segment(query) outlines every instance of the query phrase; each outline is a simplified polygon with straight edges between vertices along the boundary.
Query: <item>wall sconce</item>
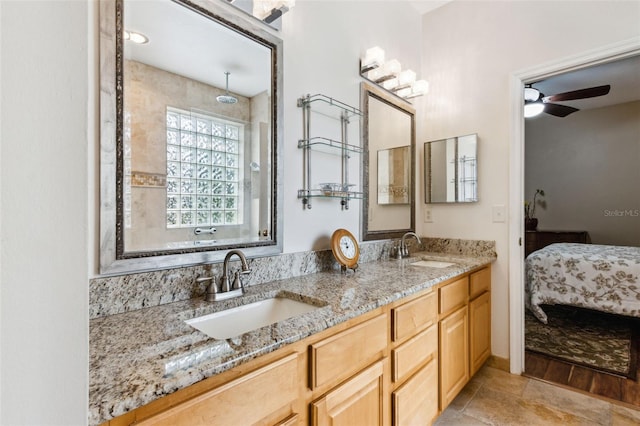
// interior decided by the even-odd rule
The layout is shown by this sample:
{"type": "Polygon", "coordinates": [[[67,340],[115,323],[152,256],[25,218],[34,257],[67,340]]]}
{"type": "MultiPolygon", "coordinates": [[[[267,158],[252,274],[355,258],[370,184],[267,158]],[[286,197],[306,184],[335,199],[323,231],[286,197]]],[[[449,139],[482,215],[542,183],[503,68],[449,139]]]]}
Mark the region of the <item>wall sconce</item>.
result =
{"type": "Polygon", "coordinates": [[[384,50],[377,46],[367,49],[360,61],[360,75],[364,78],[377,84],[386,90],[404,99],[409,99],[426,94],[428,91],[428,83],[424,80],[416,80],[416,73],[411,70],[403,70],[399,61],[394,59],[385,62],[385,54],[384,50]]]}
{"type": "Polygon", "coordinates": [[[253,15],[264,22],[270,24],[280,17],[285,13],[295,6],[295,0],[254,0],[253,11],[253,15]]]}

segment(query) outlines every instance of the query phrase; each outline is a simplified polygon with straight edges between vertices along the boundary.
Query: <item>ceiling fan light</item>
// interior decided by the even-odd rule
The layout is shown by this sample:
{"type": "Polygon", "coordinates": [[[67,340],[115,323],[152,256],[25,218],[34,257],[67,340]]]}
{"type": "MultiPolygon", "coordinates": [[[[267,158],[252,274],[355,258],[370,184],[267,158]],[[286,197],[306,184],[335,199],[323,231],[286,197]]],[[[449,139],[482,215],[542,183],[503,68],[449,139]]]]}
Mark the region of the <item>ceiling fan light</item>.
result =
{"type": "Polygon", "coordinates": [[[525,101],[535,101],[539,99],[540,93],[537,89],[530,87],[525,87],[524,92],[524,97],[525,101]]]}
{"type": "Polygon", "coordinates": [[[529,118],[534,117],[540,114],[544,111],[544,104],[541,102],[529,102],[525,104],[524,109],[524,116],[525,118],[529,118]]]}

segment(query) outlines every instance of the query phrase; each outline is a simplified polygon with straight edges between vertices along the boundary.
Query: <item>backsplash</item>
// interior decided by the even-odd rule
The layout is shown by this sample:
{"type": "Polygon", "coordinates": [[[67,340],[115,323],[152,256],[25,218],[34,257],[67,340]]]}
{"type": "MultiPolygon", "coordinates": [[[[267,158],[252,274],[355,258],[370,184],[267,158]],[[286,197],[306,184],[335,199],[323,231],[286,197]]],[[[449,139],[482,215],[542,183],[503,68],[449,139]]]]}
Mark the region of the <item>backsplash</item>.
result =
{"type": "MultiPolygon", "coordinates": [[[[205,275],[222,276],[222,263],[212,264],[110,277],[90,279],[89,284],[89,314],[91,319],[204,296],[206,289],[206,283],[196,283],[196,278],[205,275]]],[[[243,279],[245,285],[251,286],[282,279],[306,275],[339,268],[330,250],[289,253],[276,256],[257,258],[248,260],[252,272],[243,279]]],[[[422,238],[424,250],[430,252],[495,257],[495,241],[430,238],[422,238]]],[[[380,260],[388,259],[391,248],[396,244],[397,240],[360,242],[360,264],[380,260]]],[[[410,247],[416,244],[412,238],[408,243],[410,247]]],[[[237,261],[231,263],[236,268],[237,261]]]]}

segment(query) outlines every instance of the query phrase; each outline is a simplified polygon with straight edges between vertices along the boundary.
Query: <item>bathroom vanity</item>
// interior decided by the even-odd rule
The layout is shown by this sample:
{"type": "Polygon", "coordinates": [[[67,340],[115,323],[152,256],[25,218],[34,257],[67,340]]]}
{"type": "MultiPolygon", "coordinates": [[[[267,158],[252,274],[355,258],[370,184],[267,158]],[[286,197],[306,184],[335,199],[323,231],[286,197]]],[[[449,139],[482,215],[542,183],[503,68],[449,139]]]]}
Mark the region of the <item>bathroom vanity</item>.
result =
{"type": "Polygon", "coordinates": [[[438,267],[411,265],[421,260],[420,252],[407,259],[370,262],[353,274],[344,275],[335,270],[254,286],[241,298],[211,303],[196,299],[91,320],[90,423],[115,425],[132,424],[324,424],[330,421],[334,424],[384,424],[430,424],[451,401],[490,355],[490,264],[495,258],[448,255],[438,267]],[[190,319],[271,297],[293,299],[318,307],[310,312],[225,340],[212,339],[186,323],[190,319]]]}

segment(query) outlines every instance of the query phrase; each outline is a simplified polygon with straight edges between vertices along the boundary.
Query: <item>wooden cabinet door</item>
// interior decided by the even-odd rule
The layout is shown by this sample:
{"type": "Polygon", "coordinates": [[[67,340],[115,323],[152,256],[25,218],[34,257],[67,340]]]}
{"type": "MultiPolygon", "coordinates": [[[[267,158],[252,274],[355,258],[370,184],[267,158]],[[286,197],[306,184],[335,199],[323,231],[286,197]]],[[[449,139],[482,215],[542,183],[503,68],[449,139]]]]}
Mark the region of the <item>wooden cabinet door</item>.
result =
{"type": "Polygon", "coordinates": [[[437,359],[434,359],[420,370],[392,394],[392,398],[393,426],[423,426],[431,424],[438,413],[438,364],[437,359]]]}
{"type": "Polygon", "coordinates": [[[383,424],[383,404],[384,388],[383,381],[384,361],[378,361],[343,384],[332,390],[323,397],[311,404],[311,424],[315,426],[331,425],[336,426],[346,426],[361,425],[374,426],[383,424]]]}
{"type": "Polygon", "coordinates": [[[469,303],[470,339],[470,361],[471,375],[473,376],[488,358],[491,353],[491,292],[486,292],[469,303]]]}
{"type": "Polygon", "coordinates": [[[440,409],[444,410],[455,397],[468,381],[470,377],[469,370],[469,349],[468,310],[466,305],[439,322],[439,326],[440,336],[439,335],[440,347],[440,409]]]}

